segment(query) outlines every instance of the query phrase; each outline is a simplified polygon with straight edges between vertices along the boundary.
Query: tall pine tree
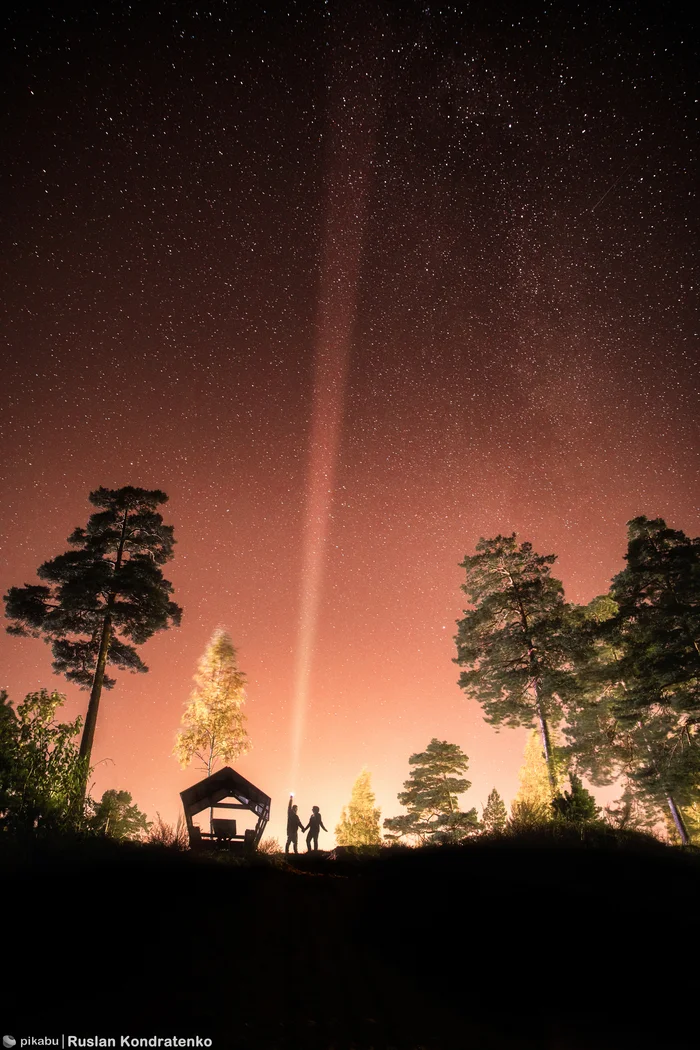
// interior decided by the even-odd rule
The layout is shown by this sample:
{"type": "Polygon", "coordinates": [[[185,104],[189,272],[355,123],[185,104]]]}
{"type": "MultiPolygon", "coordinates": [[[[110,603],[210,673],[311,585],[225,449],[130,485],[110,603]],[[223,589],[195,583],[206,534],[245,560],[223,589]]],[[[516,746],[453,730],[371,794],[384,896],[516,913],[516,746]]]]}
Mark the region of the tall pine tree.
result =
{"type": "Polygon", "coordinates": [[[181,610],[170,598],[172,587],[159,568],[173,556],[173,527],[164,525],[157,508],[169,498],[160,490],[147,490],[128,486],[114,491],[103,487],[90,493],[90,502],[100,510],[90,516],[86,528],[78,528],[67,538],[73,549],[41,565],[37,574],[46,584],[11,587],[4,597],[10,633],[43,638],[52,648],[54,670],[91,692],[79,751],[86,769],[89,765],[102,690],[114,686],[115,680],[106,674],[106,665],[141,673],[148,670],[135,649],[158,631],[180,624],[181,610]]]}
{"type": "Polygon", "coordinates": [[[467,556],[461,565],[466,571],[466,582],[461,588],[473,606],[458,623],[456,663],[465,668],[458,682],[465,694],[481,703],[486,721],[493,725],[538,727],[553,794],[557,789],[556,763],[551,740],[551,727],[561,720],[563,697],[575,686],[570,667],[570,623],[561,583],[550,575],[550,567],[556,559],[556,555],[540,556],[534,552],[530,543],[517,544],[515,534],[478,541],[475,556],[467,556]]]}
{"type": "Polygon", "coordinates": [[[622,676],[621,660],[622,650],[615,626],[618,607],[610,595],[600,595],[585,606],[576,607],[572,614],[577,640],[574,650],[574,669],[579,687],[574,702],[567,707],[567,723],[563,731],[568,743],[562,750],[568,760],[596,786],[606,786],[619,782],[622,786],[622,793],[619,799],[605,807],[605,819],[614,828],[651,832],[661,819],[662,801],[651,796],[635,776],[647,751],[639,734],[639,727],[617,717],[619,708],[625,701],[626,684],[622,676]]]}
{"type": "Polygon", "coordinates": [[[669,529],[663,520],[640,517],[628,522],[627,567],[613,579],[610,594],[596,599],[579,613],[579,636],[586,641],[578,649],[576,670],[581,689],[576,703],[570,707],[567,734],[578,766],[586,771],[594,783],[608,783],[620,776],[626,787],[619,819],[636,810],[650,819],[651,810],[668,808],[681,842],[689,842],[680,807],[696,800],[700,781],[700,749],[697,736],[700,712],[700,540],[691,540],[680,531],[669,529]]]}
{"type": "Polygon", "coordinates": [[[376,805],[376,800],[371,787],[371,774],[364,769],[358,776],[353,786],[350,801],[347,807],[343,807],[340,821],[335,830],[337,844],[344,846],[362,846],[377,845],[381,843],[380,822],[380,810],[376,805]]]}
{"type": "Polygon", "coordinates": [[[623,731],[630,735],[635,744],[637,760],[633,776],[655,800],[666,803],[683,844],[689,842],[680,807],[695,802],[700,775],[700,749],[697,730],[700,723],[700,538],[690,540],[683,532],[668,528],[664,520],[639,516],[628,523],[627,567],[613,579],[610,593],[617,606],[617,614],[609,621],[612,643],[619,653],[618,680],[623,684],[616,697],[614,713],[623,731]]]}

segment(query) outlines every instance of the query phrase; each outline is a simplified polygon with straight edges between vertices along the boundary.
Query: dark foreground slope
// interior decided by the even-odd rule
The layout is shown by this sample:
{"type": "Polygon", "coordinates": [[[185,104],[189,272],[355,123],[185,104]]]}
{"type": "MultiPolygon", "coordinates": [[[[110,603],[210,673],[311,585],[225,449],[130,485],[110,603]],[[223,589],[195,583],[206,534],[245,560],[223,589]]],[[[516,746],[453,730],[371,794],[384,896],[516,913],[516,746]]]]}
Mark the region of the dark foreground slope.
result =
{"type": "Polygon", "coordinates": [[[17,1038],[75,1036],[149,1037],[198,1035],[229,1048],[433,1048],[599,1050],[651,1046],[664,1050],[700,1045],[696,1024],[699,858],[667,849],[505,841],[499,845],[401,852],[358,861],[300,857],[294,866],[264,860],[246,867],[141,848],[11,851],[3,857],[2,889],[5,979],[0,1024],[17,1038]]]}

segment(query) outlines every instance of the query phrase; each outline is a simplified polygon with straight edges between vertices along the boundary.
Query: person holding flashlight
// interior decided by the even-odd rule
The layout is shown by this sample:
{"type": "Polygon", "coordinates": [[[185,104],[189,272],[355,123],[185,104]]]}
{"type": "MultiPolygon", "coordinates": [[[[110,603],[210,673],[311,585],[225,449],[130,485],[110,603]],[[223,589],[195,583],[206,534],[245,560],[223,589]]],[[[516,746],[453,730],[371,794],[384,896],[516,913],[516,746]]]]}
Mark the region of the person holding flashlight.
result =
{"type": "Polygon", "coordinates": [[[290,845],[293,845],[294,853],[298,855],[298,833],[300,829],[305,830],[298,815],[298,806],[292,802],[295,795],[291,794],[289,799],[287,821],[287,839],[284,853],[288,854],[290,845]]]}

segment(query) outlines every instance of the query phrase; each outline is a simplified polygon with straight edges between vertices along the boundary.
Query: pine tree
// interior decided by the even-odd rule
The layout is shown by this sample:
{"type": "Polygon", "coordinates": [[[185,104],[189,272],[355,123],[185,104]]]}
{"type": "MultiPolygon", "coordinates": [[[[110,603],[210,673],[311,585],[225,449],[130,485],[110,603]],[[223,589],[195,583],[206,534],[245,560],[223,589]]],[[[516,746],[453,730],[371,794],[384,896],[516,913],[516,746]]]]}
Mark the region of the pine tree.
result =
{"type": "Polygon", "coordinates": [[[552,800],[552,808],[557,817],[569,823],[580,824],[596,820],[599,816],[601,809],[590,792],[584,787],[582,782],[575,772],[571,772],[569,776],[570,784],[570,790],[561,792],[552,800]]]}
{"type": "Polygon", "coordinates": [[[615,701],[615,717],[635,742],[637,761],[632,777],[658,802],[666,802],[683,845],[689,842],[680,807],[695,802],[700,774],[700,749],[697,742],[700,702],[700,538],[691,540],[682,532],[668,528],[664,520],[638,517],[628,523],[627,567],[612,581],[611,596],[619,610],[610,623],[613,643],[619,650],[619,678],[624,684],[615,701]]]}
{"type": "Polygon", "coordinates": [[[625,690],[619,667],[619,653],[610,641],[610,623],[618,611],[618,607],[609,595],[595,597],[587,606],[576,607],[571,615],[579,641],[572,661],[579,688],[575,700],[567,709],[567,724],[563,731],[567,741],[564,751],[577,768],[582,768],[593,784],[603,786],[611,784],[622,776],[630,755],[630,740],[621,733],[614,706],[625,690]]]}
{"type": "Polygon", "coordinates": [[[101,509],[90,516],[86,528],[78,528],[67,538],[73,549],[41,565],[37,574],[47,584],[12,587],[4,597],[7,617],[14,622],[6,629],[13,634],[44,638],[52,647],[54,670],[91,692],[80,747],[86,769],[89,765],[102,690],[116,684],[106,673],[107,664],[137,673],[148,671],[135,649],[156,632],[180,624],[181,610],[170,598],[172,587],[159,568],[173,556],[173,526],[165,526],[156,508],[169,498],[161,491],[126,487],[116,490],[101,488],[90,493],[90,503],[101,509]]]}
{"type": "Polygon", "coordinates": [[[371,774],[364,769],[358,776],[353,786],[350,801],[347,807],[343,807],[340,821],[335,830],[337,844],[344,846],[362,846],[377,845],[381,843],[380,822],[380,809],[376,807],[376,800],[371,787],[371,774]]]}
{"type": "Polygon", "coordinates": [[[245,675],[237,667],[237,653],[230,636],[225,630],[218,628],[214,632],[200,661],[195,679],[196,684],[183,714],[173,753],[184,769],[195,758],[209,777],[219,761],[230,762],[249,751],[251,746],[247,736],[246,717],[242,710],[245,699],[245,675]]]}
{"type": "Polygon", "coordinates": [[[488,797],[486,805],[483,810],[482,823],[484,832],[488,834],[500,833],[504,831],[507,824],[507,813],[505,805],[500,795],[494,787],[488,797]]]}
{"type": "Polygon", "coordinates": [[[466,557],[461,566],[466,569],[466,582],[462,587],[473,607],[458,624],[456,663],[466,668],[458,681],[465,694],[481,703],[486,721],[493,725],[539,727],[553,795],[557,789],[556,763],[551,741],[551,727],[562,719],[564,698],[576,685],[570,670],[571,625],[561,583],[550,576],[550,567],[556,559],[555,555],[541,556],[534,552],[530,543],[517,544],[515,534],[478,542],[475,556],[466,557]]]}
{"type": "Polygon", "coordinates": [[[449,841],[473,832],[478,828],[478,817],[475,809],[465,812],[459,811],[458,796],[469,789],[472,783],[460,776],[468,769],[468,758],[457,745],[433,738],[425,752],[411,755],[408,763],[415,767],[404,785],[405,791],[398,794],[398,802],[409,810],[407,814],[384,820],[384,828],[389,831],[388,838],[413,837],[423,843],[449,841]]]}
{"type": "Polygon", "coordinates": [[[619,807],[618,819],[626,819],[627,810],[649,824],[653,811],[668,807],[681,842],[689,841],[680,806],[691,805],[698,796],[700,756],[697,744],[698,709],[700,705],[700,540],[689,540],[683,533],[666,528],[664,520],[639,517],[628,523],[627,567],[613,579],[610,594],[596,599],[579,613],[579,634],[587,643],[579,647],[576,670],[581,689],[576,703],[569,709],[569,749],[593,783],[605,784],[622,777],[627,801],[619,807]]]}
{"type": "Polygon", "coordinates": [[[100,802],[95,804],[95,812],[90,821],[91,829],[101,835],[121,841],[128,840],[138,840],[149,833],[152,824],[133,802],[130,792],[111,789],[104,792],[100,802]]]}
{"type": "Polygon", "coordinates": [[[563,730],[567,742],[561,753],[596,786],[607,786],[619,781],[623,788],[621,796],[604,808],[604,818],[611,827],[621,830],[636,830],[652,833],[662,816],[658,803],[647,794],[634,775],[642,759],[641,742],[636,728],[621,721],[617,715],[619,704],[624,703],[626,686],[622,678],[620,642],[615,637],[615,618],[619,611],[616,603],[609,594],[596,597],[588,605],[576,607],[571,615],[578,638],[573,663],[579,689],[575,701],[567,707],[567,723],[563,730]]]}
{"type": "MultiPolygon", "coordinates": [[[[700,846],[700,788],[698,788],[697,795],[697,799],[683,809],[683,817],[684,823],[690,843],[695,846],[700,846]]],[[[668,809],[665,812],[665,820],[667,831],[671,840],[682,844],[677,827],[668,809]]]]}
{"type": "Polygon", "coordinates": [[[660,812],[657,806],[648,797],[643,795],[629,780],[625,780],[623,793],[618,799],[604,807],[604,820],[612,827],[618,830],[626,830],[639,831],[652,834],[660,818],[660,812]]]}

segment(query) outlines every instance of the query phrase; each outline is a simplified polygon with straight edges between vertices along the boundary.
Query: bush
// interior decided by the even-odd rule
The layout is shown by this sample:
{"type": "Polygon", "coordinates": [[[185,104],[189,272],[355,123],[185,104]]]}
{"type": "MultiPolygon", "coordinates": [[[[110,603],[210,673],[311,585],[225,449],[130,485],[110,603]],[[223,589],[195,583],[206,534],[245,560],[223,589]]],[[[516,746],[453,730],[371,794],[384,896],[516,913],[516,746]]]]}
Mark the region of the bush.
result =
{"type": "Polygon", "coordinates": [[[262,839],[257,848],[258,853],[266,855],[273,855],[282,853],[282,848],[278,839],[271,837],[267,837],[262,839]]]}
{"type": "Polygon", "coordinates": [[[183,817],[179,815],[175,826],[164,822],[159,813],[156,813],[156,819],[151,828],[148,836],[147,843],[173,849],[177,851],[184,851],[189,849],[189,837],[183,817]]]}

